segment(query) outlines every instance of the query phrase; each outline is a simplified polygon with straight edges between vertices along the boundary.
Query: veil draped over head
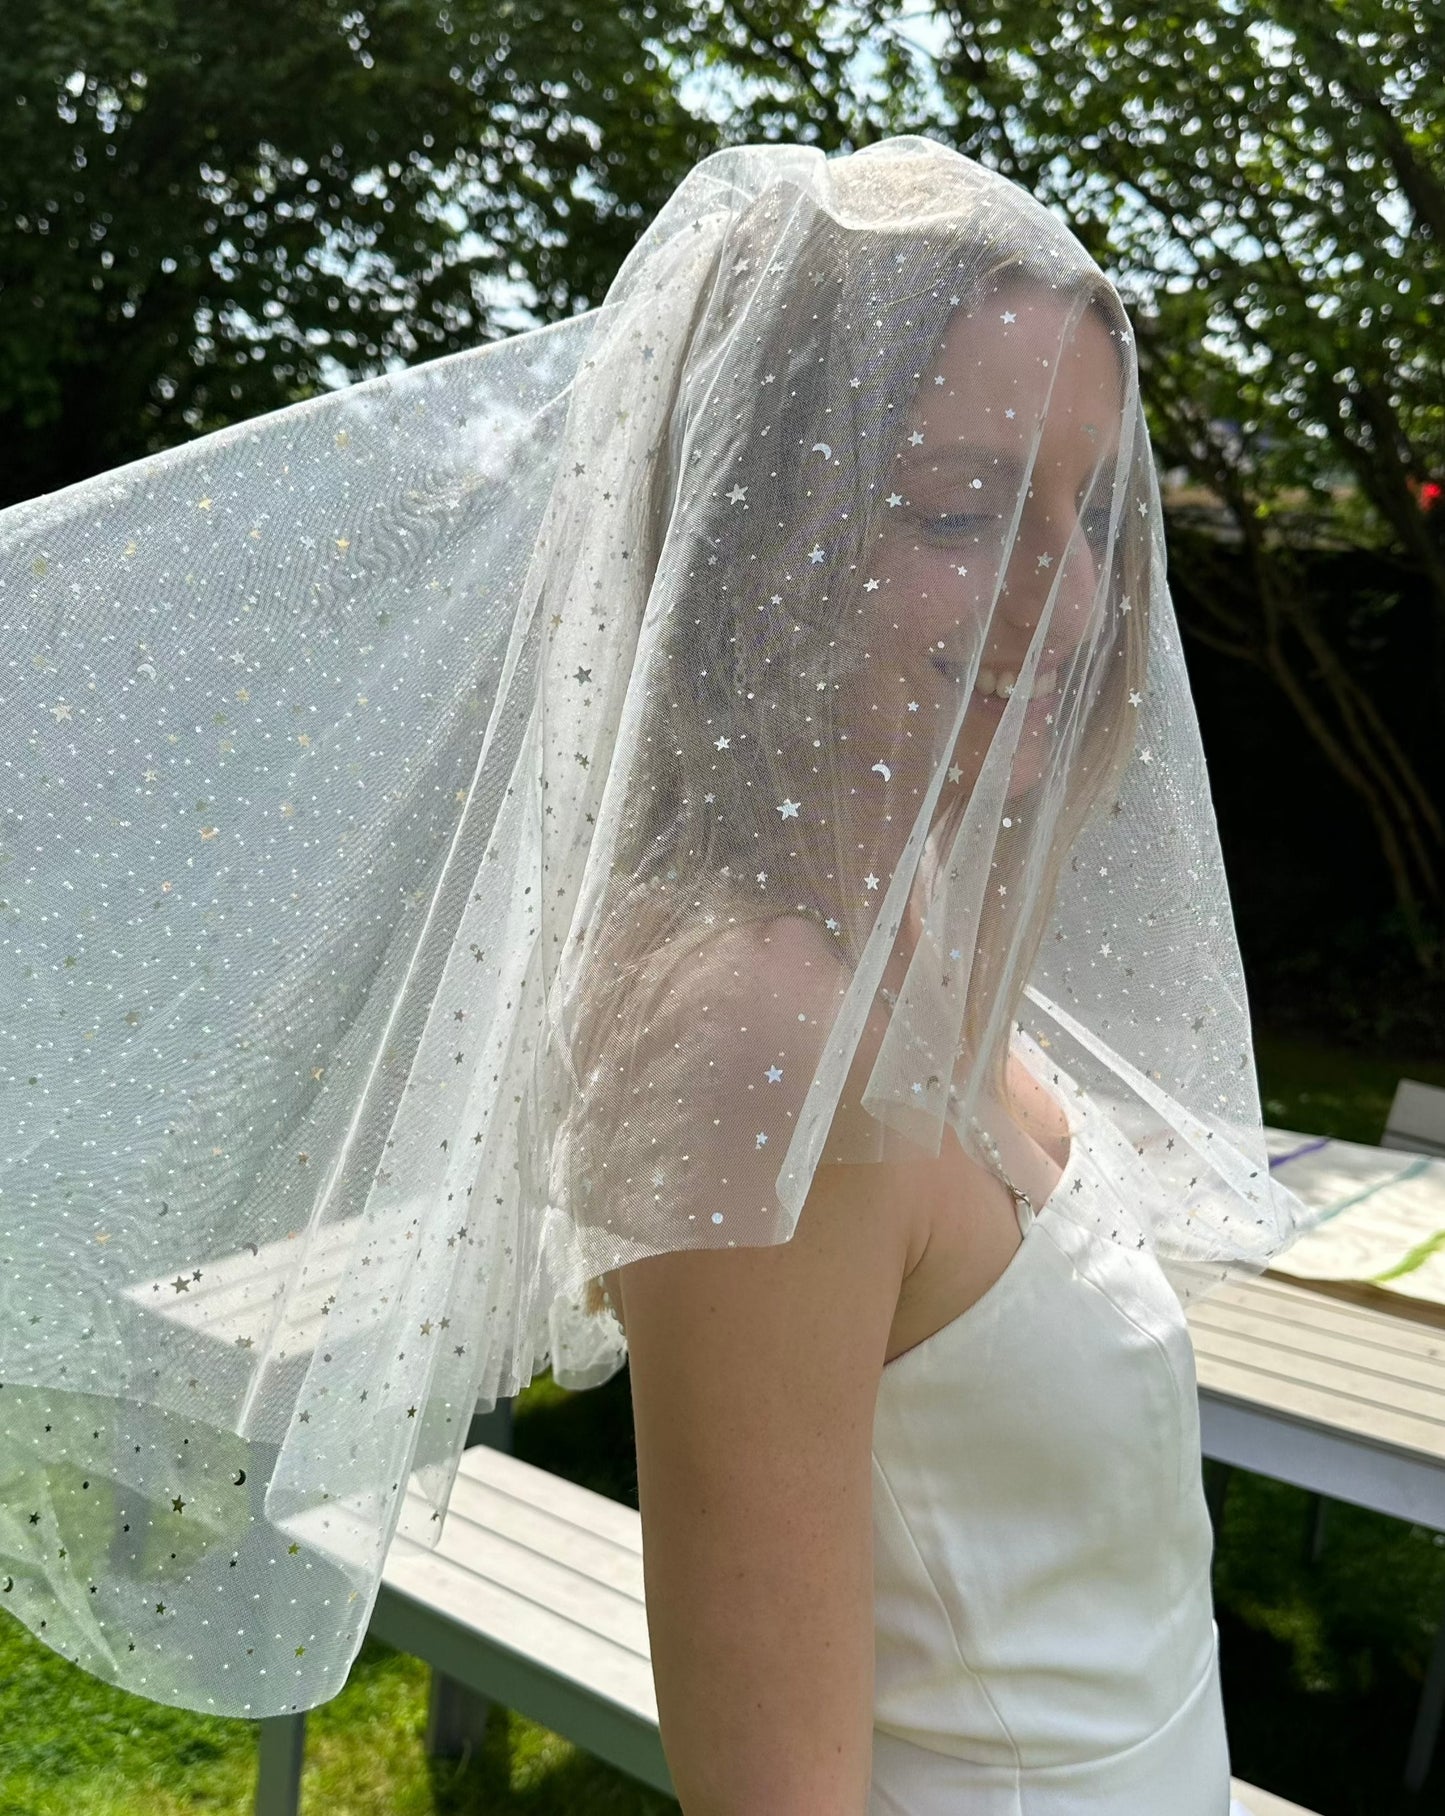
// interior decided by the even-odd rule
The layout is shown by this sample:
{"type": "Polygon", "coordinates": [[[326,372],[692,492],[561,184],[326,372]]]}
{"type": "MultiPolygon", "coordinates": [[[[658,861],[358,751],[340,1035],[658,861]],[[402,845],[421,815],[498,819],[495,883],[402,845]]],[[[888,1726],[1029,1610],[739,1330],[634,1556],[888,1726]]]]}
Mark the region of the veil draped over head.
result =
{"type": "Polygon", "coordinates": [[[86,1671],[161,1702],[252,1719],[315,1706],[345,1684],[394,1535],[435,1544],[470,1419],[549,1364],[568,1387],[606,1380],[626,1354],[601,1279],[620,1264],[673,1249],[780,1243],[791,1236],[818,1167],[1002,1150],[1014,1067],[1082,1103],[1128,1210],[1108,1233],[1152,1248],[1185,1301],[1229,1273],[1258,1270],[1289,1241],[1304,1213],[1267,1168],[1244,987],[1195,715],[1167,585],[1158,496],[1127,317],[1113,288],[1057,219],[1013,184],[936,143],[907,137],[834,159],[787,144],[724,150],[695,167],[641,238],[600,307],[568,321],[304,402],[0,513],[0,979],[7,1011],[0,1035],[0,1604],[86,1671]]]}

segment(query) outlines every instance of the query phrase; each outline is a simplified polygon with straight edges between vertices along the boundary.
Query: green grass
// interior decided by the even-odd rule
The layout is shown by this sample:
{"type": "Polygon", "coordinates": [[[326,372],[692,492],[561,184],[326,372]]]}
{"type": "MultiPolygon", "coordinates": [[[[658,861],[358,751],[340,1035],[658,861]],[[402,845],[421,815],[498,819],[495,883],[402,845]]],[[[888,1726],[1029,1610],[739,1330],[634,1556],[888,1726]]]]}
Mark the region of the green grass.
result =
{"type": "Polygon", "coordinates": [[[1324,1546],[1318,1562],[1309,1559],[1314,1500],[1300,1489],[1235,1471],[1216,1542],[1214,1583],[1225,1705],[1235,1773],[1329,1816],[1390,1816],[1440,1807],[1445,1775],[1438,1757],[1419,1799],[1406,1795],[1400,1778],[1435,1626],[1445,1614],[1445,1551],[1437,1534],[1341,1503],[1327,1503],[1324,1546]]]}
{"type": "MultiPolygon", "coordinates": [[[[1311,1562],[1312,1497],[1286,1485],[1238,1471],[1231,1477],[1215,1553],[1215,1587],[1226,1709],[1235,1772],[1328,1816],[1402,1816],[1445,1806],[1445,1745],[1419,1800],[1406,1797],[1400,1781],[1411,1722],[1436,1625],[1445,1612],[1445,1540],[1422,1529],[1337,1503],[1329,1506],[1323,1555],[1311,1562]]],[[[0,1816],[171,1816],[198,1811],[249,1816],[254,1789],[256,1724],[173,1710],[115,1690],[66,1664],[11,1617],[0,1623],[0,1816]]],[[[341,1695],[310,1715],[302,1812],[310,1816],[661,1816],[678,1808],[511,1711],[494,1709],[480,1755],[461,1762],[430,1762],[423,1751],[429,1674],[419,1662],[369,1638],[341,1695]]],[[[517,1455],[635,1506],[637,1494],[626,1374],[590,1393],[571,1396],[542,1376],[516,1403],[514,1443],[517,1455]]],[[[1267,1120],[1304,1131],[1374,1142],[1382,1130],[1398,1069],[1360,1056],[1259,1036],[1256,1050],[1267,1120]]],[[[1409,1075],[1445,1085],[1445,1066],[1410,1065],[1409,1075]]]]}
{"type": "Polygon", "coordinates": [[[1299,1039],[1255,1033],[1255,1056],[1265,1120],[1272,1125],[1364,1143],[1379,1142],[1399,1077],[1402,1073],[1423,1083],[1445,1086],[1445,1062],[1413,1061],[1404,1066],[1360,1052],[1333,1049],[1299,1039]]]}

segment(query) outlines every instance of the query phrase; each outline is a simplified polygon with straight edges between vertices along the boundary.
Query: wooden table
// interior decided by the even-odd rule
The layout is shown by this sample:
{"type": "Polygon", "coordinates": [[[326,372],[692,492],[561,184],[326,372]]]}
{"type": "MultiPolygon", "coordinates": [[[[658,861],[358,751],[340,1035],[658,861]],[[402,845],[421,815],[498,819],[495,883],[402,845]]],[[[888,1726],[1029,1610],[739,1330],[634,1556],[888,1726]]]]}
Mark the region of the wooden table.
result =
{"type": "Polygon", "coordinates": [[[1195,1350],[1203,1454],[1326,1495],[1445,1532],[1445,1327],[1385,1306],[1383,1291],[1371,1303],[1364,1288],[1357,1303],[1337,1291],[1266,1276],[1224,1284],[1187,1312],[1195,1350]]]}
{"type": "MultiPolygon", "coordinates": [[[[1221,1286],[1186,1311],[1195,1351],[1203,1455],[1327,1496],[1445,1532],[1445,1307],[1360,1282],[1289,1279],[1287,1250],[1277,1271],[1221,1286]]],[[[1445,1625],[1441,1619],[1405,1766],[1405,1785],[1418,1791],[1428,1770],[1445,1705],[1445,1625]]],[[[1309,1138],[1271,1130],[1272,1152],[1309,1138]]]]}

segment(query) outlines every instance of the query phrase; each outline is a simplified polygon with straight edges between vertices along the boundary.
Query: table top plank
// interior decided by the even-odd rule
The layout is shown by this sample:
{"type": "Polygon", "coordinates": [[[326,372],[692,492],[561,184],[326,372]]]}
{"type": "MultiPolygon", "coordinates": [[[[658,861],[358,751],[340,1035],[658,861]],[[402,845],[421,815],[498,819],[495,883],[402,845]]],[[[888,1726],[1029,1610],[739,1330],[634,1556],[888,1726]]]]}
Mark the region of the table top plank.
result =
{"type": "Polygon", "coordinates": [[[1280,1393],[1299,1389],[1336,1402],[1339,1421],[1351,1421],[1355,1415],[1383,1424],[1401,1420],[1415,1435],[1411,1442],[1445,1453],[1445,1395],[1413,1386],[1407,1376],[1375,1374],[1365,1368],[1345,1366],[1325,1355],[1268,1341],[1243,1338],[1228,1332],[1210,1332],[1203,1349],[1196,1339],[1196,1366],[1202,1354],[1215,1367],[1227,1365],[1258,1376],[1260,1397],[1267,1401],[1280,1393]]]}
{"type": "Polygon", "coordinates": [[[1325,1436],[1354,1446],[1365,1445],[1428,1463],[1434,1469],[1445,1469],[1445,1424],[1382,1408],[1377,1401],[1348,1396],[1270,1371],[1256,1363],[1245,1364],[1196,1349],[1196,1371],[1201,1393],[1226,1397],[1261,1416],[1307,1425],[1325,1436]]]}
{"type": "Polygon", "coordinates": [[[1187,1313],[1201,1391],[1224,1394],[1262,1414],[1310,1424],[1317,1432],[1347,1444],[1392,1448],[1414,1461],[1445,1466],[1445,1347],[1439,1330],[1404,1313],[1347,1303],[1307,1286],[1262,1275],[1248,1280],[1231,1280],[1190,1306],[1187,1313]]]}
{"type": "Polygon", "coordinates": [[[1445,1360],[1418,1346],[1391,1347],[1371,1340],[1368,1325],[1345,1333],[1290,1306],[1271,1307],[1256,1301],[1200,1308],[1189,1322],[1196,1349],[1244,1360],[1250,1351],[1267,1367],[1321,1385],[1411,1411],[1426,1419],[1445,1419],[1445,1360]]]}
{"type": "Polygon", "coordinates": [[[1421,1398],[1421,1411],[1445,1411],[1445,1359],[1413,1347],[1374,1341],[1367,1329],[1344,1334],[1285,1308],[1274,1310],[1249,1307],[1226,1308],[1191,1319],[1190,1328],[1197,1347],[1225,1340],[1256,1343],[1305,1364],[1312,1358],[1381,1383],[1408,1383],[1421,1398]]]}
{"type": "Polygon", "coordinates": [[[1334,1358],[1343,1363],[1409,1379],[1445,1391],[1445,1356],[1434,1346],[1384,1326],[1378,1319],[1372,1326],[1370,1313],[1347,1326],[1308,1306],[1253,1297],[1247,1300],[1191,1308],[1190,1328],[1197,1332],[1229,1332],[1239,1336],[1252,1336],[1334,1358]]]}
{"type": "Polygon", "coordinates": [[[1189,1306],[1190,1317],[1207,1319],[1221,1308],[1258,1311],[1272,1319],[1302,1319],[1321,1332],[1362,1340],[1376,1347],[1409,1355],[1412,1368],[1420,1358],[1438,1357],[1445,1366],[1445,1331],[1435,1325],[1432,1317],[1419,1317],[1399,1295],[1377,1294],[1363,1301],[1342,1295],[1340,1283],[1282,1279],[1269,1272],[1252,1278],[1226,1280],[1189,1306]]]}

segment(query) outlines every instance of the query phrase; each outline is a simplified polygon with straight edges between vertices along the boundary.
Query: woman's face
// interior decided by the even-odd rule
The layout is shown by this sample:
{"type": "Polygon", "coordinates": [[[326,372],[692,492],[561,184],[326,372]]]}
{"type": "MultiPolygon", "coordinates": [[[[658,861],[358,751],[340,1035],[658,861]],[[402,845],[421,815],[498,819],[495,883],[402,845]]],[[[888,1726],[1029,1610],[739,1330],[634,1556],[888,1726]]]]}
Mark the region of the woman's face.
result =
{"type": "Polygon", "coordinates": [[[875,539],[864,559],[857,623],[870,657],[848,678],[843,718],[852,739],[868,754],[870,722],[890,739],[888,793],[915,809],[948,744],[962,689],[981,645],[978,677],[952,751],[938,815],[968,799],[1035,635],[1047,620],[1008,783],[1010,795],[1026,790],[1042,775],[1057,714],[1061,669],[1094,623],[1121,421],[1121,363],[1117,341],[1098,311],[1090,308],[1069,327],[1070,303],[1044,290],[1004,288],[969,314],[955,314],[919,387],[884,482],[875,539]],[[1016,509],[1020,515],[1005,567],[1004,553],[1016,509]],[[1018,500],[1025,472],[1030,472],[1027,496],[1018,500]]]}

